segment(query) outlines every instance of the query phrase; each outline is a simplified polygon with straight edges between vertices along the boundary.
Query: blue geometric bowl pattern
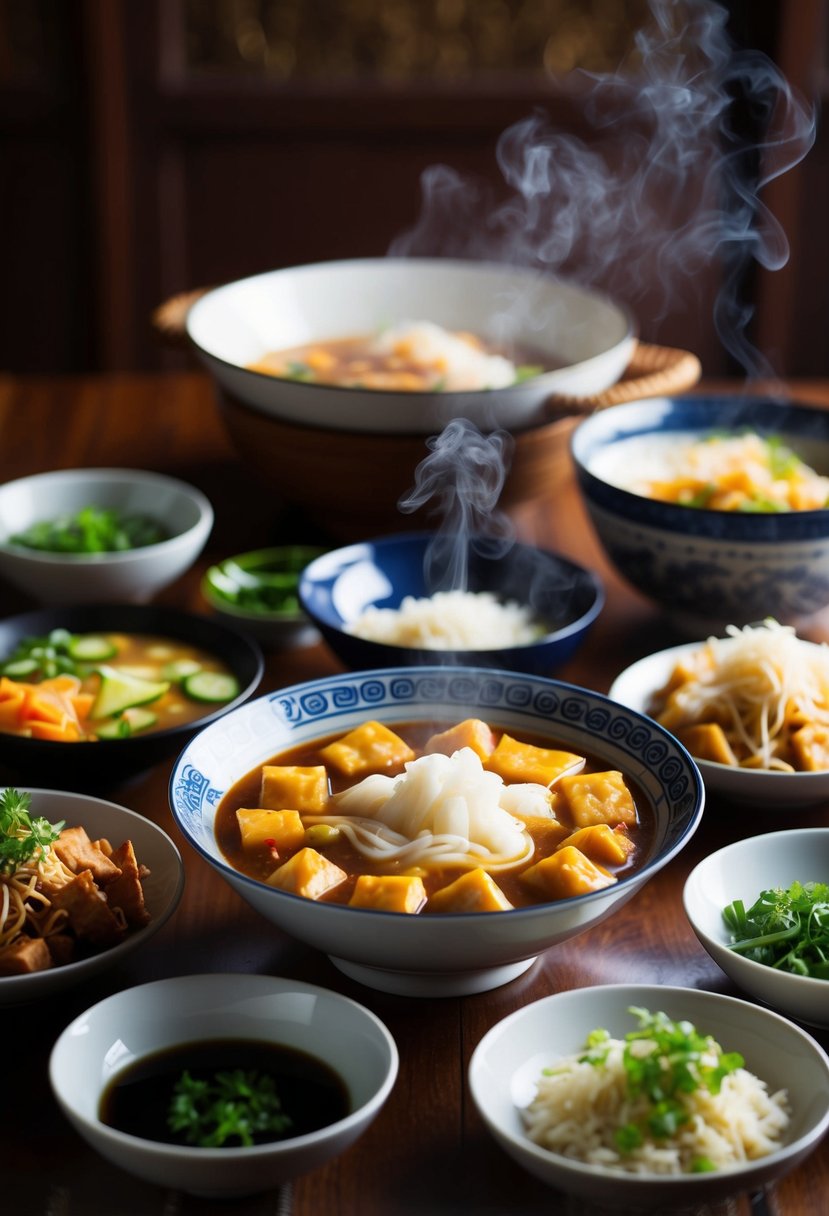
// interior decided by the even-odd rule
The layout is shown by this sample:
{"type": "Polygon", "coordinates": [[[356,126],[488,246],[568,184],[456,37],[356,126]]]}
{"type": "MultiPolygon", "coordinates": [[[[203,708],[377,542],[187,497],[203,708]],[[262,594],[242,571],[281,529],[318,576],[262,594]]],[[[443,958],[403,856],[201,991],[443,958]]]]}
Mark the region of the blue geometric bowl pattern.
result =
{"type": "Polygon", "coordinates": [[[699,770],[681,744],[654,721],[597,693],[551,679],[486,669],[398,668],[340,675],[290,687],[259,698],[226,715],[201,732],[181,754],[171,774],[169,797],[173,813],[186,833],[213,859],[220,859],[212,832],[216,807],[230,785],[279,752],[297,744],[348,730],[370,717],[389,723],[422,720],[449,721],[477,715],[499,726],[544,734],[564,744],[571,743],[625,772],[639,784],[655,808],[660,824],[653,852],[672,850],[696,827],[704,798],[699,770]]]}

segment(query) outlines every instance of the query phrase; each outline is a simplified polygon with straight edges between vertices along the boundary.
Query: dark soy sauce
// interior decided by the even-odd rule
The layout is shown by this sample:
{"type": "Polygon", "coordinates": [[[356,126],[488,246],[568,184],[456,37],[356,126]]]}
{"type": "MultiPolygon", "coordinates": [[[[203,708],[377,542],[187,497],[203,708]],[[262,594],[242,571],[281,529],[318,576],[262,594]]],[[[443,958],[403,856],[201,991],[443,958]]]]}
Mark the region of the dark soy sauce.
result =
{"type": "MultiPolygon", "coordinates": [[[[217,1072],[241,1069],[269,1075],[274,1081],[283,1111],[293,1122],[282,1134],[265,1133],[256,1143],[294,1138],[333,1124],[351,1113],[351,1104],[345,1083],[333,1069],[321,1060],[300,1050],[260,1040],[223,1039],[183,1044],[141,1058],[117,1074],[103,1092],[99,1108],[100,1121],[120,1131],[144,1139],[165,1143],[187,1145],[184,1135],[170,1130],[166,1121],[175,1085],[185,1070],[195,1079],[213,1080],[217,1072]]],[[[239,1147],[238,1140],[229,1140],[224,1147],[239,1147]]]]}

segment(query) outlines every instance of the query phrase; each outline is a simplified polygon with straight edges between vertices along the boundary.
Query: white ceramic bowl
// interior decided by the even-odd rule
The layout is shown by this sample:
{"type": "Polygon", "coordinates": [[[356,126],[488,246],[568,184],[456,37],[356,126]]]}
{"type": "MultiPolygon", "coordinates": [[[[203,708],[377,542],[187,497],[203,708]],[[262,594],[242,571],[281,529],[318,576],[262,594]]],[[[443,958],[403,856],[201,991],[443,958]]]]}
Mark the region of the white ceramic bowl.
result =
{"type": "Polygon", "coordinates": [[[318,1167],[349,1147],[376,1117],[395,1083],[399,1057],[392,1035],[373,1013],[348,998],[299,981],[264,976],[211,974],[173,978],[127,989],[94,1005],[68,1025],[55,1043],[50,1060],[50,1079],[56,1099],[75,1130],[103,1157],[125,1170],[159,1186],[217,1199],[263,1191],[318,1167]],[[313,1133],[253,1147],[205,1148],[162,1144],[117,1131],[100,1120],[99,1103],[108,1081],[134,1061],[176,1045],[223,1038],[265,1041],[296,1049],[323,1060],[340,1076],[348,1091],[351,1110],[345,1117],[313,1133]]]}
{"type": "Polygon", "coordinates": [[[283,421],[338,430],[383,433],[429,434],[461,416],[484,428],[503,427],[514,430],[545,421],[545,401],[553,394],[593,394],[616,382],[629,362],[635,340],[630,318],[623,308],[600,293],[528,269],[458,260],[379,258],[320,263],[267,272],[214,289],[195,303],[187,317],[187,332],[199,356],[223,389],[245,404],[283,421]],[[510,388],[488,391],[432,393],[371,391],[280,380],[246,368],[266,353],[306,343],[372,333],[391,323],[427,320],[450,329],[471,331],[486,339],[519,343],[537,351],[556,365],[556,369],[510,388]]]}
{"type": "Polygon", "coordinates": [[[184,869],[178,849],[168,835],[153,822],[122,806],[83,794],[18,786],[31,794],[31,813],[55,823],[65,821],[67,826],[83,826],[92,839],[107,838],[115,849],[126,839],[132,840],[138,861],[147,866],[150,872],[143,882],[145,900],[151,919],[145,927],[131,933],[119,944],[78,961],[25,975],[0,977],[0,1007],[15,1004],[53,998],[64,989],[78,984],[117,964],[132,952],[143,947],[176,911],[184,886],[184,869]]]}
{"type": "Polygon", "coordinates": [[[734,998],[698,990],[664,986],[602,985],[554,994],[522,1008],[496,1024],[480,1041],[470,1061],[469,1082],[474,1103],[495,1140],[519,1165],[549,1185],[581,1199],[633,1212],[659,1208],[665,1212],[697,1211],[737,1193],[758,1191],[791,1170],[816,1147],[829,1126],[829,1057],[811,1037],[776,1013],[734,998]],[[740,1051],[747,1069],[768,1083],[771,1092],[787,1088],[792,1109],[790,1130],[785,1145],[767,1157],[725,1171],[677,1176],[636,1175],[580,1163],[537,1146],[525,1134],[520,1111],[533,1099],[538,1074],[564,1056],[580,1051],[590,1030],[601,1027],[620,1039],[637,1026],[627,1011],[634,1005],[691,1021],[701,1033],[711,1034],[725,1050],[740,1051]]]}
{"type": "Polygon", "coordinates": [[[492,669],[428,667],[384,669],[330,677],[283,689],[236,709],[198,734],[182,752],[170,776],[170,801],[173,815],[189,843],[268,921],[311,947],[326,952],[343,972],[368,986],[405,995],[462,995],[502,985],[527,970],[540,952],[595,925],[632,896],[687,843],[699,824],[703,808],[702,781],[686,750],[657,725],[591,691],[539,677],[492,669]],[[214,823],[219,800],[234,783],[285,748],[347,731],[371,719],[391,725],[401,722],[460,721],[476,715],[497,726],[546,737],[584,750],[633,776],[656,811],[656,830],[647,858],[640,868],[600,891],[530,907],[497,912],[415,915],[338,905],[297,896],[242,875],[224,857],[215,838],[214,823]]]}
{"type": "MultiPolygon", "coordinates": [[[[697,758],[697,763],[708,791],[732,802],[779,810],[784,814],[793,809],[815,807],[829,800],[829,770],[791,773],[739,768],[697,758]]],[[[612,683],[608,694],[612,699],[646,715],[654,694],[664,687],[676,663],[686,655],[698,650],[703,642],[681,644],[642,658],[620,673],[612,683]]]]}
{"type": "Polygon", "coordinates": [[[184,573],[201,553],[213,526],[214,513],[208,498],[194,486],[160,473],[124,468],[54,470],[11,481],[0,487],[0,575],[43,605],[107,602],[145,602],[184,573]],[[88,555],[44,552],[12,543],[10,537],[37,522],[74,514],[89,505],[148,515],[162,523],[171,535],[165,541],[132,550],[88,555]]]}
{"type": "Polygon", "coordinates": [[[829,603],[829,509],[772,513],[719,511],[661,502],[620,487],[653,454],[653,445],[709,436],[714,432],[751,430],[780,439],[820,474],[829,475],[829,412],[781,399],[749,395],[699,396],[642,400],[598,411],[577,424],[570,443],[579,489],[597,535],[611,562],[629,583],[660,606],[679,629],[692,638],[771,617],[786,624],[816,613],[829,603]]]}
{"type": "Polygon", "coordinates": [[[683,895],[685,912],[699,940],[720,968],[746,992],[783,1013],[813,1026],[829,1027],[829,980],[799,976],[752,960],[730,949],[731,935],[722,915],[723,908],[740,898],[748,910],[764,890],[777,888],[788,889],[794,881],[829,881],[829,828],[816,827],[773,832],[741,839],[712,853],[696,866],[687,879],[683,895]]]}

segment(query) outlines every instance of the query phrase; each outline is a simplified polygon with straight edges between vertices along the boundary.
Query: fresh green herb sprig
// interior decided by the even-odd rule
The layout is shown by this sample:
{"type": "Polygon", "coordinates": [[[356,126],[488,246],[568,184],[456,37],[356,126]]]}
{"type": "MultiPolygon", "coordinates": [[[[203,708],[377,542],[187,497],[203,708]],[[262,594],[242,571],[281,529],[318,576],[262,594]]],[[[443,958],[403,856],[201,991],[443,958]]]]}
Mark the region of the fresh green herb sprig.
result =
{"type": "Polygon", "coordinates": [[[735,900],[723,909],[723,917],[732,937],[730,948],[751,960],[799,975],[829,980],[829,884],[822,882],[796,882],[787,888],[771,888],[763,890],[748,910],[741,899],[735,900]]]}
{"type": "Polygon", "coordinates": [[[175,1085],[168,1112],[168,1125],[171,1131],[183,1134],[187,1143],[199,1147],[222,1147],[226,1145],[248,1147],[264,1139],[277,1137],[292,1127],[292,1118],[283,1112],[274,1080],[270,1075],[252,1070],[235,1069],[217,1072],[212,1080],[193,1077],[185,1070],[175,1085]]]}
{"type": "Polygon", "coordinates": [[[42,817],[32,817],[30,811],[31,795],[19,792],[12,788],[6,788],[0,794],[0,873],[13,873],[17,868],[49,847],[58,837],[64,825],[64,821],[54,824],[42,817]]]}
{"type": "Polygon", "coordinates": [[[36,522],[21,532],[10,536],[11,542],[24,547],[40,551],[75,554],[88,554],[126,551],[144,547],[168,539],[170,534],[158,521],[146,515],[123,512],[117,509],[88,505],[74,513],[36,522]]]}
{"type": "MultiPolygon", "coordinates": [[[[689,1021],[672,1021],[664,1012],[653,1013],[635,1005],[628,1010],[638,1020],[639,1028],[626,1034],[623,1055],[627,1093],[631,1099],[647,1099],[648,1111],[642,1123],[629,1122],[616,1131],[616,1144],[620,1153],[630,1153],[643,1144],[647,1136],[659,1141],[669,1138],[690,1118],[684,1098],[703,1087],[713,1094],[719,1092],[725,1076],[744,1065],[743,1057],[737,1052],[723,1053],[709,1036],[701,1035],[689,1021]],[[716,1062],[708,1062],[713,1054],[716,1062]]],[[[607,1061],[611,1037],[606,1030],[598,1029],[589,1034],[581,1061],[600,1067],[607,1061]]],[[[706,1172],[714,1167],[708,1159],[700,1158],[692,1167],[695,1172],[706,1172]]]]}

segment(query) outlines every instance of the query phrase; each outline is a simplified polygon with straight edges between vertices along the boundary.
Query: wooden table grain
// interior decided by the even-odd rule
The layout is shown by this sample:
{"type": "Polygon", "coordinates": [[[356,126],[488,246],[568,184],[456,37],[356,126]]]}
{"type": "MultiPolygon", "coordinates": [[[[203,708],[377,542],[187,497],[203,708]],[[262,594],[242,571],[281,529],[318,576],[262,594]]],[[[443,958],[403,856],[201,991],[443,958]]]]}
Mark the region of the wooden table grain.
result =
{"type": "MultiPolygon", "coordinates": [[[[186,867],[186,887],[178,912],[147,946],[101,977],[40,1004],[0,1009],[0,1041],[3,1045],[0,1145],[4,1211],[17,1216],[252,1216],[432,1216],[575,1213],[592,1212],[527,1176],[493,1143],[473,1107],[466,1082],[467,1061],[481,1037],[496,1021],[548,993],[589,985],[630,981],[687,986],[740,995],[698,943],[684,915],[680,896],[686,875],[703,855],[736,838],[784,826],[829,825],[829,807],[808,811],[737,809],[710,799],[700,829],[682,853],[607,922],[545,953],[525,975],[496,991],[463,998],[413,999],[373,992],[344,977],[323,954],[307,949],[264,923],[184,842],[172,820],[167,801],[168,762],[105,791],[105,796],[159,823],[180,844],[186,867]],[[401,1059],[399,1079],[389,1101],[367,1134],[342,1157],[276,1192],[219,1204],[159,1189],[128,1176],[96,1156],[70,1128],[52,1099],[47,1072],[49,1049],[64,1026],[87,1006],[115,991],[154,979],[197,972],[252,972],[292,977],[340,991],[368,1006],[385,1021],[397,1041],[401,1059]]],[[[208,494],[217,512],[214,530],[201,561],[157,600],[198,613],[208,611],[199,591],[200,573],[211,560],[263,544],[307,539],[304,522],[279,501],[279,487],[245,469],[229,444],[209,381],[198,372],[140,376],[44,379],[0,377],[0,476],[5,479],[61,467],[127,466],[154,469],[192,481],[208,494]]],[[[607,585],[607,604],[586,645],[559,676],[602,691],[628,662],[677,640],[655,607],[622,583],[605,564],[571,479],[552,487],[549,501],[514,513],[519,537],[554,548],[598,570],[607,585]]],[[[783,1216],[818,1216],[829,1204],[829,1140],[764,1198],[765,1210],[783,1216]]],[[[301,649],[269,652],[261,692],[340,670],[322,643],[301,649]]],[[[791,385],[794,398],[829,407],[829,382],[791,385]]],[[[761,1199],[744,1195],[717,1207],[718,1216],[744,1216],[761,1210],[761,1199]]],[[[7,586],[0,586],[0,617],[34,606],[7,586]]],[[[810,622],[809,637],[829,640],[829,618],[810,622]]],[[[810,1032],[827,1049],[829,1034],[810,1032]]]]}

